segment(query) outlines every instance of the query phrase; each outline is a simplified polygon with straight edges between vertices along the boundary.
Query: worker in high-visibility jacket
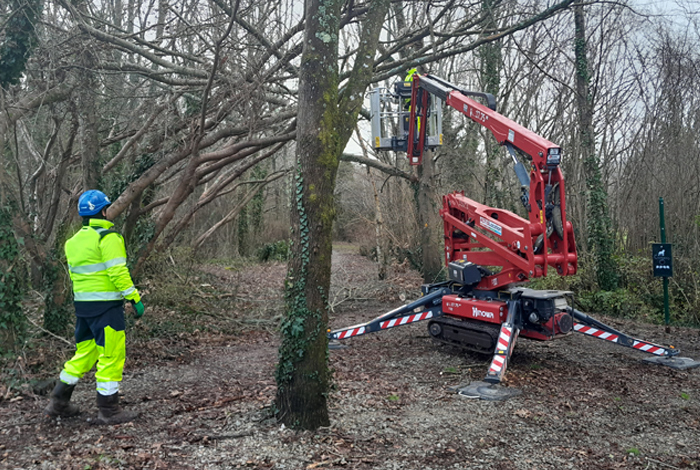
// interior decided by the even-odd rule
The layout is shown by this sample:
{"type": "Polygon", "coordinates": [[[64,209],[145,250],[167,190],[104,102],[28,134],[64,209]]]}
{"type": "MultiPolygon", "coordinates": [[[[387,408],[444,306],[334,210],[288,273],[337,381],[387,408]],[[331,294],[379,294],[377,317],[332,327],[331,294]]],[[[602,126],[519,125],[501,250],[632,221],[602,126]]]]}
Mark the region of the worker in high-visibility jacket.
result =
{"type": "MultiPolygon", "coordinates": [[[[413,68],[408,71],[403,83],[413,83],[414,75],[418,74],[418,68],[413,68]]],[[[409,98],[404,100],[404,110],[410,112],[411,110],[411,98],[409,98]]],[[[404,120],[404,128],[407,133],[409,129],[409,121],[410,117],[406,116],[404,120]]],[[[420,117],[417,117],[417,121],[416,132],[420,132],[420,117]]]]}
{"type": "Polygon", "coordinates": [[[130,421],[138,415],[134,412],[122,410],[118,395],[125,361],[125,331],[124,300],[131,301],[137,318],[142,316],[145,309],[126,265],[126,253],[124,241],[121,235],[113,229],[113,223],[106,219],[106,209],[111,203],[105,194],[96,190],[88,190],[79,197],[78,214],[83,217],[83,228],[65,243],[65,252],[73,287],[76,318],[75,338],[77,351],[65,364],[45,412],[51,416],[74,416],[81,411],[69,400],[78,381],[97,364],[95,376],[97,392],[98,424],[115,424],[130,421]]]}
{"type": "Polygon", "coordinates": [[[408,71],[406,76],[404,80],[404,82],[412,82],[413,80],[413,75],[417,74],[418,73],[418,69],[417,68],[413,68],[408,71]]]}
{"type": "MultiPolygon", "coordinates": [[[[418,72],[417,68],[413,68],[408,71],[406,76],[404,79],[404,83],[406,84],[411,83],[412,85],[413,80],[413,76],[418,73],[418,72]]],[[[410,111],[411,102],[411,98],[408,98],[404,100],[404,110],[409,111],[410,111]]]]}

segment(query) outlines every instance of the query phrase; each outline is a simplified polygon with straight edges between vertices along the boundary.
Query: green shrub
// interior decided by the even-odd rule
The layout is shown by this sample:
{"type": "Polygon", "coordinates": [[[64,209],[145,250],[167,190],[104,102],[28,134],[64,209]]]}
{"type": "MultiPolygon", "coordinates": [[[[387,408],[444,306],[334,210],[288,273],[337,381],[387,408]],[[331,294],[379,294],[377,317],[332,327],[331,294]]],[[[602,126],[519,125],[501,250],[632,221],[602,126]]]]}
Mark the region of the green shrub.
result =
{"type": "Polygon", "coordinates": [[[291,254],[291,242],[287,240],[280,240],[276,242],[266,244],[259,248],[256,253],[257,258],[260,262],[277,261],[287,261],[291,254]]]}
{"type": "MultiPolygon", "coordinates": [[[[585,312],[635,319],[656,323],[663,323],[663,284],[661,278],[653,278],[651,257],[637,254],[616,256],[619,280],[619,288],[613,291],[602,291],[598,289],[592,261],[584,256],[579,259],[579,268],[576,275],[563,277],[553,274],[551,269],[548,277],[535,279],[531,282],[531,288],[540,289],[569,290],[575,293],[576,308],[585,312]]],[[[700,319],[696,313],[700,307],[700,295],[696,286],[697,276],[690,268],[693,264],[680,256],[674,259],[674,277],[670,283],[670,306],[672,323],[684,325],[700,326],[700,319]]]]}
{"type": "Polygon", "coordinates": [[[26,330],[26,319],[22,311],[21,301],[23,296],[23,289],[19,274],[21,270],[21,257],[18,244],[11,227],[12,212],[10,207],[0,207],[0,353],[10,351],[20,344],[26,330]]]}

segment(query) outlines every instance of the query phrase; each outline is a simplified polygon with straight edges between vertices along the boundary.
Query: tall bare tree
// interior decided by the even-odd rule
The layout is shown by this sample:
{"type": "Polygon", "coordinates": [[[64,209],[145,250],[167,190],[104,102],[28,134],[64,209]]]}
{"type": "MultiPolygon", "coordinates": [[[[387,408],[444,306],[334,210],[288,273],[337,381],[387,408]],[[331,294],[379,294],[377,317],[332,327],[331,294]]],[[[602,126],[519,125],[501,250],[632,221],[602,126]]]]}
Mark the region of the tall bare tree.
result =
{"type": "Polygon", "coordinates": [[[604,290],[616,290],[618,283],[618,277],[617,268],[614,257],[614,234],[612,229],[607,200],[607,190],[602,179],[600,160],[596,151],[595,132],[593,121],[594,108],[590,88],[590,72],[588,63],[584,7],[580,2],[574,6],[575,37],[574,47],[575,51],[576,100],[578,109],[580,141],[588,194],[587,216],[588,230],[588,247],[595,257],[597,278],[599,286],[604,290]]]}
{"type": "MultiPolygon", "coordinates": [[[[506,207],[503,184],[504,174],[504,166],[502,162],[502,149],[490,138],[485,138],[486,168],[484,182],[485,194],[484,203],[496,207],[506,207]]],[[[479,76],[483,91],[491,94],[498,99],[500,86],[501,58],[501,40],[496,40],[480,46],[477,52],[480,69],[479,76]]],[[[488,37],[493,31],[497,30],[497,10],[501,4],[500,0],[482,0],[481,8],[486,20],[483,25],[484,36],[488,37]]]]}
{"type": "Polygon", "coordinates": [[[340,0],[309,0],[306,4],[306,24],[299,80],[299,106],[297,120],[297,172],[294,182],[292,217],[293,231],[293,246],[286,284],[287,307],[282,327],[282,335],[277,372],[278,391],[276,401],[279,417],[286,424],[306,429],[314,429],[329,423],[327,404],[330,374],[327,365],[327,344],[326,333],[332,245],[332,228],[335,215],[334,191],[338,166],[341,155],[354,130],[366,87],[370,82],[379,36],[390,2],[386,0],[372,2],[361,25],[360,41],[354,56],[354,64],[344,88],[339,93],[338,50],[341,4],[340,0]]]}

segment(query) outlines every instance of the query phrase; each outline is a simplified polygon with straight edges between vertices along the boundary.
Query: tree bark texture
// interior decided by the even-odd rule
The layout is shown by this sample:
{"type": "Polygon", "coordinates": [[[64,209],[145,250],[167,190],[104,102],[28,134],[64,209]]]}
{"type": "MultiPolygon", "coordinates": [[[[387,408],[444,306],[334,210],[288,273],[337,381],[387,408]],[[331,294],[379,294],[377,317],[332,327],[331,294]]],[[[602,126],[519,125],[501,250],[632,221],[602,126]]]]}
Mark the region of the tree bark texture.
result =
{"type": "Polygon", "coordinates": [[[601,173],[600,161],[596,153],[595,142],[595,131],[593,122],[594,112],[593,99],[590,88],[590,76],[586,48],[585,23],[584,6],[579,3],[574,6],[575,38],[576,81],[576,98],[579,120],[579,132],[581,144],[581,152],[588,194],[587,209],[588,248],[593,254],[595,260],[598,285],[602,290],[615,290],[618,284],[617,266],[613,258],[614,248],[613,234],[607,201],[607,191],[604,185],[601,173]]]}
{"type": "Polygon", "coordinates": [[[98,82],[93,71],[95,67],[96,58],[91,50],[87,49],[82,52],[81,59],[83,70],[81,74],[81,85],[83,89],[78,97],[79,137],[81,148],[82,176],[82,190],[103,189],[99,187],[101,177],[99,159],[99,126],[97,114],[97,96],[98,82]]]}
{"type": "Polygon", "coordinates": [[[434,190],[434,178],[435,174],[434,163],[431,155],[426,155],[422,164],[417,168],[419,180],[415,185],[416,197],[418,230],[422,251],[421,255],[423,279],[425,283],[435,283],[443,266],[442,248],[438,244],[439,236],[437,231],[442,231],[442,224],[438,216],[439,210],[436,204],[434,190]]]}
{"type": "Polygon", "coordinates": [[[371,182],[373,190],[375,211],[375,228],[376,250],[378,269],[378,280],[385,280],[387,276],[388,258],[388,250],[386,241],[386,237],[384,234],[384,221],[382,213],[381,204],[375,180],[368,166],[367,170],[368,176],[371,182]]]}
{"type": "Polygon", "coordinates": [[[281,326],[282,335],[277,372],[278,389],[276,403],[279,419],[287,425],[304,429],[313,429],[329,424],[327,404],[330,376],[327,364],[327,345],[326,330],[328,322],[327,308],[330,285],[332,242],[332,227],[336,211],[333,197],[339,161],[345,146],[354,131],[366,88],[372,78],[374,61],[379,35],[389,4],[388,0],[373,1],[364,20],[354,64],[342,93],[338,93],[338,42],[342,1],[337,0],[308,0],[306,4],[306,25],[299,79],[299,105],[297,117],[297,174],[294,180],[292,208],[292,232],[293,248],[285,286],[287,303],[285,317],[281,326]]]}
{"type": "MultiPolygon", "coordinates": [[[[485,140],[486,168],[484,183],[485,192],[484,199],[484,204],[495,207],[505,208],[504,185],[504,167],[502,161],[502,150],[500,145],[488,135],[485,140]]],[[[500,86],[501,56],[501,41],[497,40],[481,45],[478,50],[481,86],[484,92],[489,93],[498,98],[500,86]]],[[[497,28],[495,9],[499,7],[501,0],[482,0],[481,8],[486,20],[483,25],[485,37],[497,28]]]]}
{"type": "Polygon", "coordinates": [[[327,349],[326,326],[328,322],[327,305],[330,280],[332,244],[331,238],[335,209],[333,195],[338,164],[342,146],[337,130],[339,122],[338,93],[338,67],[337,62],[339,22],[341,4],[340,0],[307,0],[306,5],[306,26],[299,80],[299,102],[297,126],[297,172],[294,181],[292,208],[292,232],[293,248],[286,281],[286,314],[281,327],[282,335],[277,372],[278,389],[276,403],[279,419],[285,424],[296,428],[313,429],[329,424],[327,402],[330,374],[327,364],[327,349]]]}

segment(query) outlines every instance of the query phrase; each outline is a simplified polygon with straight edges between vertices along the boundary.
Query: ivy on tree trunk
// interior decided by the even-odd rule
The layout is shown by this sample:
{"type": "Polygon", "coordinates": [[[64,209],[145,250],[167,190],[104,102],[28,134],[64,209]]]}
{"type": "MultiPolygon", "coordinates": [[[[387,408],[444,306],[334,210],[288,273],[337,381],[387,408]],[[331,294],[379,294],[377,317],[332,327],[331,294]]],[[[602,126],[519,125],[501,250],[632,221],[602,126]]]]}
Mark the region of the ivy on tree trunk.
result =
{"type": "Polygon", "coordinates": [[[11,0],[10,5],[13,10],[9,18],[2,28],[4,33],[2,43],[0,43],[0,88],[5,88],[10,85],[18,84],[24,71],[32,49],[36,43],[35,25],[41,13],[42,5],[40,0],[11,0]]]}
{"type": "Polygon", "coordinates": [[[329,390],[330,372],[327,365],[327,340],[325,333],[332,250],[331,232],[335,211],[333,193],[338,164],[340,141],[337,131],[338,121],[338,37],[341,2],[337,0],[309,0],[306,6],[307,23],[299,77],[299,106],[297,124],[297,172],[293,191],[292,228],[293,248],[286,281],[286,316],[282,324],[282,339],[277,370],[278,391],[276,401],[280,421],[290,426],[305,429],[312,429],[329,424],[327,396],[329,390]]]}
{"type": "Polygon", "coordinates": [[[339,93],[338,42],[342,1],[338,0],[307,0],[306,5],[306,22],[304,44],[299,72],[299,104],[297,116],[297,174],[294,180],[292,207],[292,253],[285,282],[286,312],[281,327],[282,338],[276,376],[278,388],[276,402],[278,417],[285,425],[305,429],[314,429],[329,424],[327,400],[331,375],[327,363],[328,294],[330,285],[332,243],[332,227],[336,212],[334,194],[338,166],[342,152],[353,132],[366,88],[371,78],[379,35],[389,4],[389,0],[378,0],[371,3],[362,24],[359,44],[352,70],[341,94],[339,93]]]}
{"type": "MultiPolygon", "coordinates": [[[[501,160],[503,150],[493,139],[487,138],[485,142],[486,160],[486,166],[484,182],[485,194],[484,201],[486,205],[503,208],[507,207],[504,192],[504,167],[501,160]]],[[[499,93],[500,85],[500,73],[502,65],[501,41],[497,40],[479,46],[478,54],[480,69],[480,78],[483,91],[491,94],[497,98],[499,93]]],[[[495,10],[500,6],[501,0],[482,0],[481,5],[482,12],[486,19],[483,25],[485,37],[497,28],[495,10]]]]}
{"type": "Polygon", "coordinates": [[[583,5],[579,3],[574,6],[576,79],[576,95],[579,118],[579,131],[581,143],[581,150],[588,194],[587,214],[588,248],[593,254],[596,266],[597,279],[599,287],[603,290],[615,290],[618,285],[617,265],[613,257],[614,251],[614,242],[612,226],[607,201],[607,192],[602,177],[599,158],[596,153],[595,144],[595,135],[593,121],[594,106],[590,88],[590,76],[586,51],[585,20],[583,5]]]}
{"type": "Polygon", "coordinates": [[[26,319],[22,311],[21,300],[23,295],[20,279],[17,274],[20,270],[21,264],[19,246],[12,230],[12,219],[11,206],[1,205],[0,210],[0,353],[11,351],[19,344],[24,334],[26,323],[26,319]]]}

